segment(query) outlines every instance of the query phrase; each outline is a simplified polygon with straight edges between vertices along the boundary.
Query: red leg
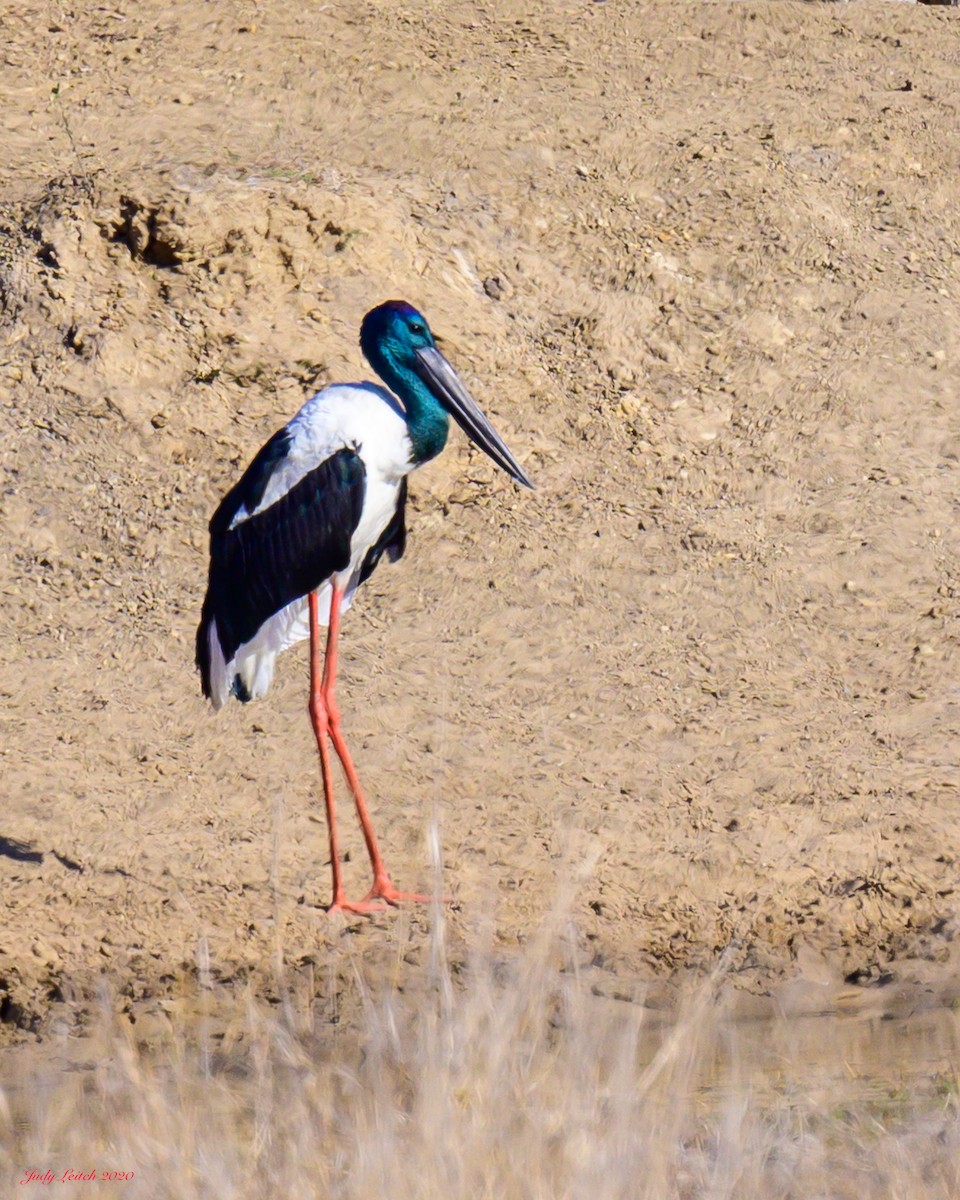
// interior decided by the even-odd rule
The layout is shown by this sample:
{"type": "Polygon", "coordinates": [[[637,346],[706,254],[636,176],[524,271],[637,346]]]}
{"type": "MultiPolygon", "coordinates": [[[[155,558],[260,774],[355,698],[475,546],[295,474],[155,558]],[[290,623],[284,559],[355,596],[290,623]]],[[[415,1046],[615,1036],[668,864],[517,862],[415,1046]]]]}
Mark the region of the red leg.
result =
{"type": "Polygon", "coordinates": [[[335,701],[334,693],[337,665],[337,649],[342,591],[332,585],[326,656],[320,689],[321,699],[327,715],[329,735],[343,767],[356,807],[374,874],[373,884],[364,901],[380,898],[392,904],[402,901],[426,902],[432,898],[426,895],[398,892],[389,878],[379,849],[373,826],[358,778],[342,733],[341,715],[335,701]]]}
{"type": "Polygon", "coordinates": [[[355,904],[346,900],[343,886],[338,843],[333,785],[327,736],[332,736],[331,720],[324,696],[326,673],[321,675],[317,594],[309,594],[311,685],[309,711],[319,753],[328,826],[332,874],[332,899],[327,912],[340,911],[363,913],[384,910],[382,905],[371,905],[365,901],[355,904]]]}

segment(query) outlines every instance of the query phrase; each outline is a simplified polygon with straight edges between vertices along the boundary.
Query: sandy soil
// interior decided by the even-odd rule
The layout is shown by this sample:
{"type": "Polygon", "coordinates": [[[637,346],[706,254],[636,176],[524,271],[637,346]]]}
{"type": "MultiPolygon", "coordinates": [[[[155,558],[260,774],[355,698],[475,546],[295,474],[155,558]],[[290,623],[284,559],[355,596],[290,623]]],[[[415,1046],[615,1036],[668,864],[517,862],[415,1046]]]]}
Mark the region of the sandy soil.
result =
{"type": "MultiPolygon", "coordinates": [[[[571,888],[578,955],[598,994],[630,997],[708,966],[729,946],[743,994],[794,1008],[910,1007],[957,994],[958,675],[960,13],[900,4],[483,2],[363,3],[12,3],[0,18],[5,133],[0,191],[0,584],[3,810],[0,820],[0,1012],[7,1037],[42,1029],[56,1000],[90,994],[105,973],[133,1015],[171,1001],[200,968],[271,994],[281,967],[335,1002],[359,954],[413,987],[425,952],[423,911],[345,923],[324,913],[330,878],[301,651],[287,653],[268,701],[215,714],[200,700],[191,647],[205,582],[206,519],[260,443],[322,382],[369,377],[355,340],[363,311],[391,295],[417,302],[539,488],[522,494],[458,435],[444,456],[413,477],[408,556],[372,578],[346,621],[341,702],[393,875],[408,889],[433,885],[428,830],[438,822],[454,948],[485,920],[507,954],[571,888]]],[[[349,825],[351,890],[366,889],[365,856],[349,825]]]]}

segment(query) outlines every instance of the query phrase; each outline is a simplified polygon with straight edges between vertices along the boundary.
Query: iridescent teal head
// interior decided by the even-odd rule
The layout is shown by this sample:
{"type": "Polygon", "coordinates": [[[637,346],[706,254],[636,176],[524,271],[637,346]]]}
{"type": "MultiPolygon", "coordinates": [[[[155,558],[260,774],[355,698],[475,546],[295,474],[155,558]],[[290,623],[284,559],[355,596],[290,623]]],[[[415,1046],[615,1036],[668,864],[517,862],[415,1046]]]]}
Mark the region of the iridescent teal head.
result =
{"type": "Polygon", "coordinates": [[[379,375],[383,376],[382,365],[388,369],[412,365],[415,351],[425,347],[433,347],[435,342],[426,320],[411,304],[401,300],[391,300],[380,305],[366,314],[361,325],[360,343],[363,353],[379,375]]]}
{"type": "Polygon", "coordinates": [[[530,488],[531,483],[495,430],[469,394],[453,368],[437,348],[426,319],[406,301],[392,300],[380,305],[367,313],[361,325],[360,344],[366,358],[377,373],[404,405],[409,433],[416,461],[425,461],[439,453],[445,443],[448,426],[447,414],[452,415],[468,437],[519,483],[530,488]]]}

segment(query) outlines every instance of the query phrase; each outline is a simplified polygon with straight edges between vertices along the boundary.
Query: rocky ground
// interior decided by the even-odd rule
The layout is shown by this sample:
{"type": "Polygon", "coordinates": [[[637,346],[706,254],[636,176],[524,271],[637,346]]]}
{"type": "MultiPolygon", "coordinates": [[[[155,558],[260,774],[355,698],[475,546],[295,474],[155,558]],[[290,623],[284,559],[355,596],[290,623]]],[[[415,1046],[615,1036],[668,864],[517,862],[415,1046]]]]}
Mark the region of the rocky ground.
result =
{"type": "MultiPolygon", "coordinates": [[[[200,699],[192,643],[205,583],[206,520],[257,447],[323,382],[368,377],[356,336],[365,309],[392,295],[415,301],[535,482],[535,494],[519,490],[461,438],[412,480],[408,555],[372,577],[345,623],[341,704],[392,872],[404,888],[433,886],[429,830],[438,827],[454,954],[482,929],[506,955],[570,894],[577,961],[600,995],[657,996],[728,949],[745,1005],[909,1008],[957,994],[958,675],[960,13],[903,4],[480,2],[269,4],[113,0],[102,6],[12,1],[1,16],[5,138],[0,189],[0,585],[3,813],[0,817],[0,1011],[8,1037],[42,1029],[58,999],[92,995],[103,976],[133,1016],[173,1002],[199,970],[273,995],[283,975],[335,1005],[360,958],[416,987],[428,912],[348,922],[324,914],[330,876],[301,649],[285,655],[267,701],[214,714],[200,699]]],[[[351,890],[367,887],[362,842],[349,827],[351,890]]]]}

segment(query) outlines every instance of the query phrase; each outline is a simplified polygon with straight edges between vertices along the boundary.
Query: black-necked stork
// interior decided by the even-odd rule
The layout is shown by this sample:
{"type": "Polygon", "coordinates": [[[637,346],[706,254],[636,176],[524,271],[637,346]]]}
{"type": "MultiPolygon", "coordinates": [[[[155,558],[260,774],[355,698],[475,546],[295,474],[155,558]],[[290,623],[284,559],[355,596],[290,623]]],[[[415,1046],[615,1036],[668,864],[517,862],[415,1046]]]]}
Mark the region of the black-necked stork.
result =
{"type": "Polygon", "coordinates": [[[398,892],[387,874],[357,776],[342,734],[340,714],[334,699],[340,615],[385,553],[394,562],[405,552],[406,475],[444,449],[451,414],[468,436],[520,485],[533,486],[438,348],[424,317],[407,302],[389,301],[368,312],[361,325],[360,346],[368,361],[390,390],[368,383],[329,386],[313,396],[287,425],[270,437],[211,518],[209,581],[196,641],[196,658],[204,693],[218,710],[231,695],[244,702],[264,696],[271,682],[278,653],[310,635],[311,686],[309,710],[319,752],[328,824],[333,883],[330,911],[371,912],[384,907],[371,901],[424,900],[423,896],[398,892]],[[358,903],[346,900],[340,865],[328,738],[337,752],[355,802],[375,878],[367,896],[358,903]],[[328,625],[325,655],[321,664],[319,625],[328,625]]]}

